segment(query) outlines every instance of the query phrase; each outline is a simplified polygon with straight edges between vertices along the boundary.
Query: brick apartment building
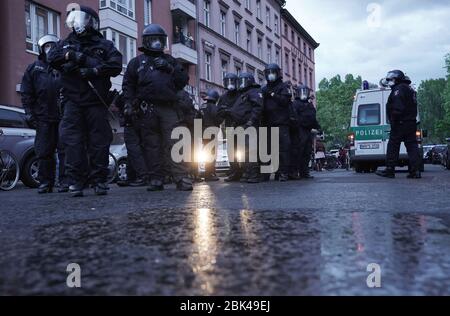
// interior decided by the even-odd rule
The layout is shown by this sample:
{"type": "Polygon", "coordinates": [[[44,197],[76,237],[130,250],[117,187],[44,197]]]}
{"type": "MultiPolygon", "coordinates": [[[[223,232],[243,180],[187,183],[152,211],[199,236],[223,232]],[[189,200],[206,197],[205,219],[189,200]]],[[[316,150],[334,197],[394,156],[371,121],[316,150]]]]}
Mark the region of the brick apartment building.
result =
{"type": "MultiPolygon", "coordinates": [[[[0,23],[3,39],[0,54],[0,66],[2,70],[0,74],[0,104],[15,105],[20,105],[20,83],[26,67],[36,59],[38,54],[37,42],[40,37],[46,34],[55,34],[61,37],[67,36],[70,30],[65,27],[66,8],[69,3],[76,2],[82,5],[87,5],[99,11],[101,31],[106,38],[113,41],[124,56],[124,72],[128,61],[139,53],[138,48],[141,42],[141,34],[145,25],[152,23],[158,23],[162,25],[169,35],[170,51],[184,66],[190,75],[190,84],[187,88],[193,95],[197,95],[196,85],[197,81],[196,76],[197,54],[194,44],[195,38],[188,47],[185,41],[179,36],[174,35],[175,26],[182,25],[186,31],[195,36],[196,32],[196,6],[193,1],[185,0],[63,0],[40,0],[36,1],[22,0],[2,0],[2,9],[0,13],[0,23]]],[[[123,74],[113,80],[113,87],[120,90],[123,74]]]]}
{"type": "MultiPolygon", "coordinates": [[[[124,71],[129,60],[137,55],[143,28],[150,23],[157,23],[163,25],[169,36],[169,52],[182,63],[190,76],[190,83],[186,88],[198,103],[200,95],[210,88],[221,90],[223,73],[247,71],[254,73],[258,82],[264,83],[263,69],[268,62],[275,62],[284,68],[285,78],[295,83],[306,82],[315,87],[314,66],[314,50],[319,46],[287,10],[283,9],[285,0],[77,0],[3,0],[0,15],[0,23],[3,39],[0,54],[0,104],[13,105],[20,105],[20,84],[24,69],[37,58],[37,40],[45,34],[55,34],[64,38],[70,31],[65,26],[66,8],[69,3],[74,2],[91,7],[99,11],[101,31],[106,38],[113,41],[124,57],[124,71]],[[290,65],[295,60],[296,70],[290,65]],[[289,36],[291,29],[294,35],[289,36]],[[292,40],[297,37],[301,40],[292,40]]],[[[114,88],[120,90],[123,75],[113,79],[114,88]]]]}

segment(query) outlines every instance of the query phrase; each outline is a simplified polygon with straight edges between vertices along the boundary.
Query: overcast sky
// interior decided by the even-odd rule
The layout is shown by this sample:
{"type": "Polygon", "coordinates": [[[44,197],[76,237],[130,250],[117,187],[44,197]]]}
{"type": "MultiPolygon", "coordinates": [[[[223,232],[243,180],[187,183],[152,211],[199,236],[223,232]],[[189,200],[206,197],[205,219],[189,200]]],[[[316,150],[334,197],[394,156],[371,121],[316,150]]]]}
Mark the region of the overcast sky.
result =
{"type": "Polygon", "coordinates": [[[287,0],[287,8],[298,20],[302,25],[321,45],[316,51],[316,67],[317,85],[323,77],[330,78],[338,74],[342,76],[348,73],[359,75],[373,83],[378,83],[388,70],[400,69],[406,72],[417,86],[422,80],[445,77],[446,73],[444,61],[444,56],[450,52],[450,0],[387,0],[377,1],[355,0],[287,0]]]}

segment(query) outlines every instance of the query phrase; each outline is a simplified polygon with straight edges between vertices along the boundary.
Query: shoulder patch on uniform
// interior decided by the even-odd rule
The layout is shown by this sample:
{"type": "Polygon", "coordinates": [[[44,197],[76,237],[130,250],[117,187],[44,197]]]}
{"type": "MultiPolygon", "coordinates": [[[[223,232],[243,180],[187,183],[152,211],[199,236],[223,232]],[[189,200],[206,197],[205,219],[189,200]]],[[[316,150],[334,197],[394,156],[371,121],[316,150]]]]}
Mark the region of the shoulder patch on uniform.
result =
{"type": "Polygon", "coordinates": [[[263,99],[263,94],[262,93],[258,93],[259,98],[263,99]]]}
{"type": "Polygon", "coordinates": [[[395,96],[398,96],[400,93],[399,89],[398,91],[397,89],[394,93],[395,96]]]}

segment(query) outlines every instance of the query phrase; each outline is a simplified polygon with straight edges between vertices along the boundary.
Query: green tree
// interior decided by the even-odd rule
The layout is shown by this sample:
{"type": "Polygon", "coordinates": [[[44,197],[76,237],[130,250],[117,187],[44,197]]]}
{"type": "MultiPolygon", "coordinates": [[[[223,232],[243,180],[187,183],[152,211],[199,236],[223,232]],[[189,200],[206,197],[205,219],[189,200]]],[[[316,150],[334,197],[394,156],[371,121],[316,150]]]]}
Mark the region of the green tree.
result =
{"type": "Polygon", "coordinates": [[[362,82],[362,78],[359,76],[355,77],[351,74],[346,75],[344,80],[338,75],[330,79],[323,79],[319,84],[319,90],[317,93],[317,111],[318,119],[327,137],[327,143],[332,146],[335,144],[344,144],[347,138],[348,132],[350,126],[352,107],[356,90],[361,88],[362,82]]]}
{"type": "Polygon", "coordinates": [[[447,74],[448,72],[446,85],[442,95],[443,97],[443,115],[441,120],[437,123],[438,127],[438,131],[444,136],[442,137],[450,137],[450,54],[446,55],[446,60],[447,74]]]}
{"type": "Polygon", "coordinates": [[[429,135],[428,142],[441,142],[444,137],[445,139],[445,133],[442,129],[442,126],[445,112],[444,109],[444,92],[448,81],[444,79],[432,79],[430,80],[422,81],[417,91],[422,127],[429,131],[429,135]]]}

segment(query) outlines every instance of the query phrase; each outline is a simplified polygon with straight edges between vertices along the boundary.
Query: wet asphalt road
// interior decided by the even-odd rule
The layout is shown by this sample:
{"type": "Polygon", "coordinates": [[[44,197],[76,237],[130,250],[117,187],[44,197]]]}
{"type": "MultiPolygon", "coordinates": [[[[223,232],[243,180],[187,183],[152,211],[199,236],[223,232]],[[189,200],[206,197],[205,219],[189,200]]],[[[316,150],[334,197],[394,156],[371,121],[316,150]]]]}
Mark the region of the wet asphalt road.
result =
{"type": "Polygon", "coordinates": [[[109,197],[94,197],[91,191],[86,198],[78,199],[56,194],[39,197],[34,191],[22,188],[6,193],[0,191],[0,295],[20,294],[105,295],[391,295],[450,294],[450,173],[437,166],[427,166],[429,170],[420,181],[406,180],[406,173],[399,174],[396,180],[382,179],[370,174],[357,174],[345,171],[323,172],[311,181],[250,185],[217,183],[197,185],[193,193],[177,193],[172,186],[162,193],[148,193],[143,189],[120,189],[113,186],[109,197]],[[69,289],[66,285],[68,263],[78,263],[81,267],[82,289],[69,289]],[[381,288],[371,289],[366,286],[367,266],[372,262],[381,266],[381,288]]]}

